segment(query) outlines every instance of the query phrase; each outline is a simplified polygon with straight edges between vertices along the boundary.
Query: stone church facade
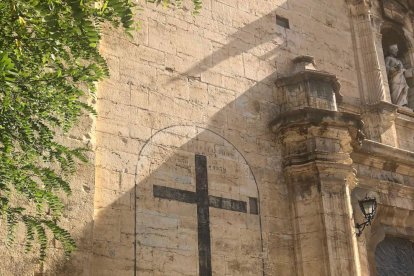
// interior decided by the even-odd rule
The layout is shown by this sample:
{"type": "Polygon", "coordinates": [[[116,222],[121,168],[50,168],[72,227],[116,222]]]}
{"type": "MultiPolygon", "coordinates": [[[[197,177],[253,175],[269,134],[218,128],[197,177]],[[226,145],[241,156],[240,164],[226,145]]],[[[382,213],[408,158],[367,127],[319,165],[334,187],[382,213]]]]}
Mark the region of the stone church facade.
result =
{"type": "Polygon", "coordinates": [[[141,28],[131,39],[115,29],[106,28],[100,50],[110,66],[111,77],[99,84],[95,103],[99,116],[84,118],[71,135],[71,144],[88,143],[93,149],[90,164],[82,166],[72,182],[74,193],[68,200],[66,216],[62,223],[77,238],[79,250],[68,260],[63,258],[59,244],[51,243],[50,256],[44,264],[37,263],[19,247],[1,251],[0,275],[181,275],[283,275],[414,275],[414,73],[414,0],[205,0],[200,15],[194,16],[187,10],[172,10],[141,2],[144,8],[137,16],[141,21],[141,28]],[[391,45],[399,45],[395,58],[405,70],[403,77],[409,87],[404,105],[393,101],[394,88],[404,84],[394,81],[385,58],[391,45]],[[372,223],[357,237],[356,224],[364,221],[358,202],[367,196],[376,199],[377,209],[372,223]]]}

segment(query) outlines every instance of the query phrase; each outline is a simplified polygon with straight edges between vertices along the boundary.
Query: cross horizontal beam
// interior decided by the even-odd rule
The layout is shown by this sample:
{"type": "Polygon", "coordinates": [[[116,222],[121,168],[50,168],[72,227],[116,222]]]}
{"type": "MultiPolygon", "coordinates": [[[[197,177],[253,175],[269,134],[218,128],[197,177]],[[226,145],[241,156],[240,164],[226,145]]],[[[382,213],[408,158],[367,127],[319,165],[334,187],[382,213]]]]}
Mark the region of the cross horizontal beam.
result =
{"type": "MultiPolygon", "coordinates": [[[[187,203],[193,204],[197,203],[196,193],[191,191],[177,189],[158,185],[153,185],[153,193],[154,197],[171,200],[187,203]]],[[[209,195],[209,207],[239,212],[243,213],[247,213],[247,203],[243,201],[236,200],[220,197],[209,195]]],[[[256,214],[254,211],[250,213],[256,214]]]]}

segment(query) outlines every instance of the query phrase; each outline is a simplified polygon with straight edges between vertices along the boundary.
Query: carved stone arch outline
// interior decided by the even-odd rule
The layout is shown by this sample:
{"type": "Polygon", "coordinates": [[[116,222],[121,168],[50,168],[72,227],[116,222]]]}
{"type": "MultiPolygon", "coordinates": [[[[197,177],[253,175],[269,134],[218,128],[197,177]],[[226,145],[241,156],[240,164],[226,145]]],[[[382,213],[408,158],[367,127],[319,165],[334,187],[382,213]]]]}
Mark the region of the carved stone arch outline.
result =
{"type": "MultiPolygon", "coordinates": [[[[146,182],[142,176],[140,170],[142,170],[142,163],[146,162],[145,157],[153,150],[150,148],[157,144],[159,145],[160,140],[167,138],[159,138],[165,135],[178,134],[182,137],[185,142],[182,145],[186,145],[201,138],[201,140],[206,139],[206,137],[202,138],[202,136],[212,137],[214,139],[222,140],[227,145],[233,148],[237,153],[236,153],[238,160],[246,165],[253,181],[256,192],[257,207],[257,211],[253,211],[258,217],[258,224],[260,239],[261,270],[264,274],[264,263],[263,254],[264,250],[262,221],[260,209],[260,192],[256,178],[250,165],[243,153],[229,140],[222,135],[210,129],[201,126],[181,124],[179,125],[172,125],[159,130],[152,134],[139,151],[135,174],[135,189],[134,189],[135,207],[134,211],[135,215],[134,259],[135,275],[139,275],[137,271],[139,262],[138,257],[138,249],[141,244],[138,240],[137,221],[139,210],[137,202],[137,199],[141,193],[143,188],[147,192],[146,187],[142,187],[141,182],[146,182]]],[[[172,140],[171,145],[178,150],[181,150],[181,142],[176,143],[172,140]]],[[[200,154],[199,150],[188,150],[188,153],[200,154]]],[[[253,214],[250,206],[249,208],[251,214],[253,214]]],[[[210,156],[210,152],[208,152],[206,156],[210,156]]],[[[167,156],[165,160],[170,159],[167,156]]],[[[202,153],[205,150],[201,150],[202,153]]]]}
{"type": "Polygon", "coordinates": [[[392,20],[397,23],[402,24],[404,20],[404,15],[406,15],[409,11],[409,6],[406,0],[376,0],[379,2],[382,12],[383,17],[392,20]]]}
{"type": "Polygon", "coordinates": [[[404,39],[404,43],[407,45],[404,45],[405,49],[406,50],[413,47],[413,40],[410,36],[408,31],[405,27],[389,21],[384,21],[381,26],[381,32],[383,35],[384,31],[388,31],[387,30],[394,32],[402,39],[404,39]]]}

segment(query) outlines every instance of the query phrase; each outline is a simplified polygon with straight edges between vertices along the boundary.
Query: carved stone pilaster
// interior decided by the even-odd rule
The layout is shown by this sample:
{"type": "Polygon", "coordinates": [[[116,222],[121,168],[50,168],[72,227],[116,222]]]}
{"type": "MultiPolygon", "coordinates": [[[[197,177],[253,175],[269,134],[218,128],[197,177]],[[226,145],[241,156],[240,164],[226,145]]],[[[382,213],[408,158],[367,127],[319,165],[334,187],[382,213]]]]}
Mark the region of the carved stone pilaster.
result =
{"type": "Polygon", "coordinates": [[[375,104],[381,101],[391,102],[390,95],[383,57],[383,53],[381,41],[381,32],[380,34],[382,19],[371,13],[371,5],[365,1],[359,1],[357,2],[351,3],[351,28],[354,41],[355,52],[357,53],[357,65],[360,73],[359,78],[360,86],[363,102],[367,104],[375,104]]]}
{"type": "MultiPolygon", "coordinates": [[[[408,84],[410,88],[408,94],[408,107],[409,107],[414,110],[414,74],[413,76],[407,77],[406,76],[407,84],[408,84]]],[[[414,47],[409,47],[407,51],[409,53],[409,57],[411,64],[414,64],[414,47]]],[[[413,17],[413,27],[414,25],[414,15],[413,17]]],[[[406,35],[406,37],[411,37],[411,35],[406,35]]],[[[409,45],[411,46],[414,41],[409,45]]]]}
{"type": "Polygon", "coordinates": [[[278,80],[277,85],[285,95],[285,107],[282,114],[272,122],[271,127],[281,141],[283,148],[285,178],[288,185],[291,204],[293,226],[295,237],[296,266],[298,275],[359,275],[356,240],[352,212],[350,192],[357,183],[350,155],[354,147],[358,147],[363,137],[361,131],[363,124],[359,116],[355,114],[337,111],[335,100],[339,94],[336,77],[325,72],[321,72],[313,68],[304,66],[294,71],[291,76],[278,80]],[[314,96],[313,100],[302,100],[299,105],[295,99],[306,99],[314,96]],[[320,84],[312,88],[311,83],[316,81],[320,84]],[[292,84],[297,88],[291,89],[292,84]]]}

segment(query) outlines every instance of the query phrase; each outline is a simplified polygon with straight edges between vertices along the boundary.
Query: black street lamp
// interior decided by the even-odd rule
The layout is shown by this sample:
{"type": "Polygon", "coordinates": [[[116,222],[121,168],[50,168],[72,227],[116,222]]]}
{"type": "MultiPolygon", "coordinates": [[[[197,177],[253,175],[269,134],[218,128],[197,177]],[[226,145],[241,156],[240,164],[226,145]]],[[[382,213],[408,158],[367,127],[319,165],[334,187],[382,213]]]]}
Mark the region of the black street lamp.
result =
{"type": "Polygon", "coordinates": [[[364,222],[360,224],[356,223],[357,232],[356,234],[358,238],[360,236],[367,225],[371,225],[371,223],[374,218],[376,211],[377,205],[376,198],[374,197],[369,197],[367,196],[363,199],[358,201],[359,203],[360,208],[365,218],[364,222]]]}

